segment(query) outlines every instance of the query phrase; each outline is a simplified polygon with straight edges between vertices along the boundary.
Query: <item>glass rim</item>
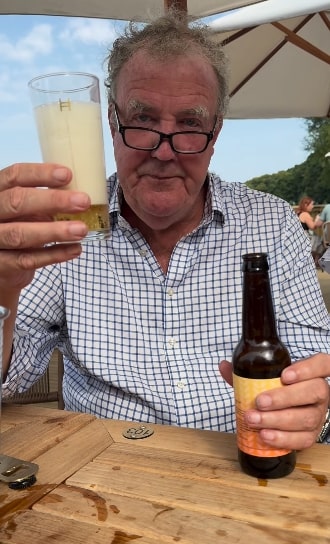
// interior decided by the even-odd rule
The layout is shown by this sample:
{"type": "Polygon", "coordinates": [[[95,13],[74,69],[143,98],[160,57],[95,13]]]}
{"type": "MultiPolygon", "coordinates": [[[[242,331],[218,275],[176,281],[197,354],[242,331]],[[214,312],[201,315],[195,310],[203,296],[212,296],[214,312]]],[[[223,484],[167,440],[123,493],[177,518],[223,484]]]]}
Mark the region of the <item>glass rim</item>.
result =
{"type": "Polygon", "coordinates": [[[32,90],[37,91],[43,93],[52,93],[57,94],[63,92],[69,93],[72,92],[72,93],[86,90],[92,88],[95,84],[99,84],[99,79],[97,75],[86,72],[72,71],[63,71],[61,72],[54,72],[40,75],[35,77],[28,81],[28,87],[32,90]],[[36,82],[48,79],[59,77],[60,76],[83,76],[92,80],[93,81],[89,84],[81,87],[77,87],[73,89],[61,89],[57,90],[45,89],[34,86],[36,82]]]}

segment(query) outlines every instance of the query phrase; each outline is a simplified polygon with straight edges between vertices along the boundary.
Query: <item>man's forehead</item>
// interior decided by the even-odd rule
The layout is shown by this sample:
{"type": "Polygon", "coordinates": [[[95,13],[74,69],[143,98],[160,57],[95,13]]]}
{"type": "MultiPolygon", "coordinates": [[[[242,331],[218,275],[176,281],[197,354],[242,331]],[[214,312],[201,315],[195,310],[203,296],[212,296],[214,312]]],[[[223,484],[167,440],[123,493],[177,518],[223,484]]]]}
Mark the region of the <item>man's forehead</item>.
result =
{"type": "Polygon", "coordinates": [[[169,61],[166,57],[163,61],[157,60],[145,51],[138,51],[124,64],[118,76],[116,83],[115,99],[119,107],[125,115],[136,112],[145,112],[164,113],[165,108],[169,114],[177,118],[186,114],[199,117],[201,119],[207,119],[217,111],[219,85],[213,68],[205,58],[198,55],[179,55],[169,61]]]}
{"type": "Polygon", "coordinates": [[[177,97],[178,101],[181,96],[197,95],[212,99],[212,96],[217,94],[218,83],[212,66],[202,58],[182,56],[177,56],[175,65],[173,60],[169,66],[167,60],[159,62],[152,58],[148,57],[142,57],[139,51],[131,57],[122,68],[118,76],[116,85],[117,95],[140,99],[142,103],[144,93],[149,95],[153,93],[177,97]]]}
{"type": "Polygon", "coordinates": [[[158,77],[161,73],[164,77],[169,76],[173,73],[178,75],[181,72],[185,74],[190,70],[193,72],[198,67],[200,78],[214,72],[213,68],[207,59],[201,55],[189,53],[161,57],[151,55],[147,50],[138,50],[124,63],[119,74],[128,75],[136,74],[138,76],[144,77],[144,73],[149,77],[158,77]]]}

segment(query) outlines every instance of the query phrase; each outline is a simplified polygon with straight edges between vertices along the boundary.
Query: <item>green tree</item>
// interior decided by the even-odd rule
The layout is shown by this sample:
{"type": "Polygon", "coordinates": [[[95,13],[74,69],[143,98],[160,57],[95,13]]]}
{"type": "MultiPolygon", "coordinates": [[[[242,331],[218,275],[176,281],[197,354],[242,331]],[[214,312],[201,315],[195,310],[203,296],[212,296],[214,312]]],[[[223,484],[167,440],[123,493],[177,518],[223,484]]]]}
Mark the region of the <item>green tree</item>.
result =
{"type": "Polygon", "coordinates": [[[312,153],[316,153],[320,158],[324,158],[325,154],[330,151],[330,120],[321,118],[307,118],[305,122],[307,130],[307,134],[305,138],[305,149],[312,153]]]}
{"type": "Polygon", "coordinates": [[[330,119],[311,118],[305,120],[307,132],[305,139],[305,147],[310,153],[304,163],[295,166],[285,171],[281,171],[270,175],[261,176],[247,181],[246,185],[254,189],[273,194],[282,198],[293,204],[297,204],[301,197],[305,195],[311,196],[316,203],[322,204],[330,202],[330,157],[325,157],[326,153],[330,152],[330,119]]]}

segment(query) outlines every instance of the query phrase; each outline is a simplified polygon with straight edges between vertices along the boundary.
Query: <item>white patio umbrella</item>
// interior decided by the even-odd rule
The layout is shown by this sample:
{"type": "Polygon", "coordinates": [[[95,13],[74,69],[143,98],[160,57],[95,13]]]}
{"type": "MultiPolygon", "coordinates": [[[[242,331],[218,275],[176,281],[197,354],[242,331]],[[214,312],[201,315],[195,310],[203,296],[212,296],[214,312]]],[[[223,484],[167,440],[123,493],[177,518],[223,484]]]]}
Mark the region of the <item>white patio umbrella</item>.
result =
{"type": "Polygon", "coordinates": [[[36,14],[102,18],[126,20],[133,18],[145,21],[153,15],[159,15],[171,5],[176,4],[178,8],[188,12],[191,16],[204,17],[216,14],[224,11],[262,1],[260,0],[0,0],[0,14],[36,14]]]}
{"type": "Polygon", "coordinates": [[[222,41],[230,61],[230,102],[228,118],[245,119],[303,117],[330,117],[330,0],[268,0],[263,3],[247,7],[217,19],[211,23],[215,33],[215,39],[222,41]]]}

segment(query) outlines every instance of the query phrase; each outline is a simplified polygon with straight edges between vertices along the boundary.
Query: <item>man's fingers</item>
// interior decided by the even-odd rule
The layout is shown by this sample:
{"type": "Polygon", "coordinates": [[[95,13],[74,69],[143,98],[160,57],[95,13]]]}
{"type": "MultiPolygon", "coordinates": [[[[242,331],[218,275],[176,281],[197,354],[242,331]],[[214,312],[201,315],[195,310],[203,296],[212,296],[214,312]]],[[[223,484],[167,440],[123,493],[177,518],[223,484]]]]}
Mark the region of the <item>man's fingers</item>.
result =
{"type": "Polygon", "coordinates": [[[0,171],[0,190],[12,188],[16,186],[29,187],[58,187],[65,186],[71,179],[72,175],[70,170],[60,165],[53,164],[27,163],[17,163],[5,168],[0,171]]]}
{"type": "Polygon", "coordinates": [[[15,250],[30,248],[39,248],[51,243],[60,242],[66,243],[71,242],[79,242],[85,237],[88,231],[86,224],[80,221],[53,221],[55,222],[23,223],[10,223],[0,224],[0,251],[2,263],[9,259],[12,259],[12,252],[6,252],[1,250],[15,250]]]}
{"type": "Polygon", "coordinates": [[[62,211],[68,213],[80,212],[86,210],[90,205],[90,200],[87,194],[78,192],[50,189],[43,189],[23,187],[15,187],[1,192],[0,205],[0,221],[16,221],[25,217],[34,218],[39,215],[47,215],[51,216],[62,211]]]}
{"type": "Polygon", "coordinates": [[[52,164],[16,164],[0,171],[0,289],[20,289],[28,284],[32,280],[35,269],[72,259],[80,255],[82,249],[79,242],[87,235],[88,228],[82,221],[54,221],[53,217],[58,213],[77,213],[87,210],[90,206],[90,199],[87,194],[64,189],[72,177],[71,171],[67,168],[52,164]]]}
{"type": "Polygon", "coordinates": [[[228,384],[232,386],[233,385],[232,370],[232,364],[226,360],[222,360],[219,365],[220,374],[228,384]]]}
{"type": "Polygon", "coordinates": [[[267,428],[285,431],[301,431],[312,432],[320,429],[323,423],[325,412],[322,405],[313,405],[311,406],[301,406],[280,411],[261,412],[256,410],[248,410],[245,414],[245,419],[247,424],[250,428],[257,429],[267,428]]]}
{"type": "Polygon", "coordinates": [[[55,244],[51,246],[33,249],[17,251],[0,251],[0,289],[20,289],[26,286],[32,279],[35,270],[48,265],[63,262],[76,258],[81,254],[82,246],[76,243],[70,244],[55,244]]]}
{"type": "Polygon", "coordinates": [[[260,431],[260,436],[263,441],[270,446],[275,448],[293,450],[303,450],[311,447],[315,443],[316,437],[315,433],[310,432],[306,431],[297,432],[289,431],[283,431],[271,429],[263,429],[260,431]]]}
{"type": "Polygon", "coordinates": [[[325,378],[330,377],[330,354],[320,353],[307,359],[298,361],[285,369],[282,373],[281,379],[284,384],[290,384],[321,377],[325,378]]]}
{"type": "Polygon", "coordinates": [[[279,410],[290,407],[310,405],[327,405],[329,397],[329,387],[326,381],[322,378],[316,378],[307,382],[301,382],[270,390],[260,393],[256,398],[256,406],[258,410],[266,411],[273,410],[279,410]]]}

